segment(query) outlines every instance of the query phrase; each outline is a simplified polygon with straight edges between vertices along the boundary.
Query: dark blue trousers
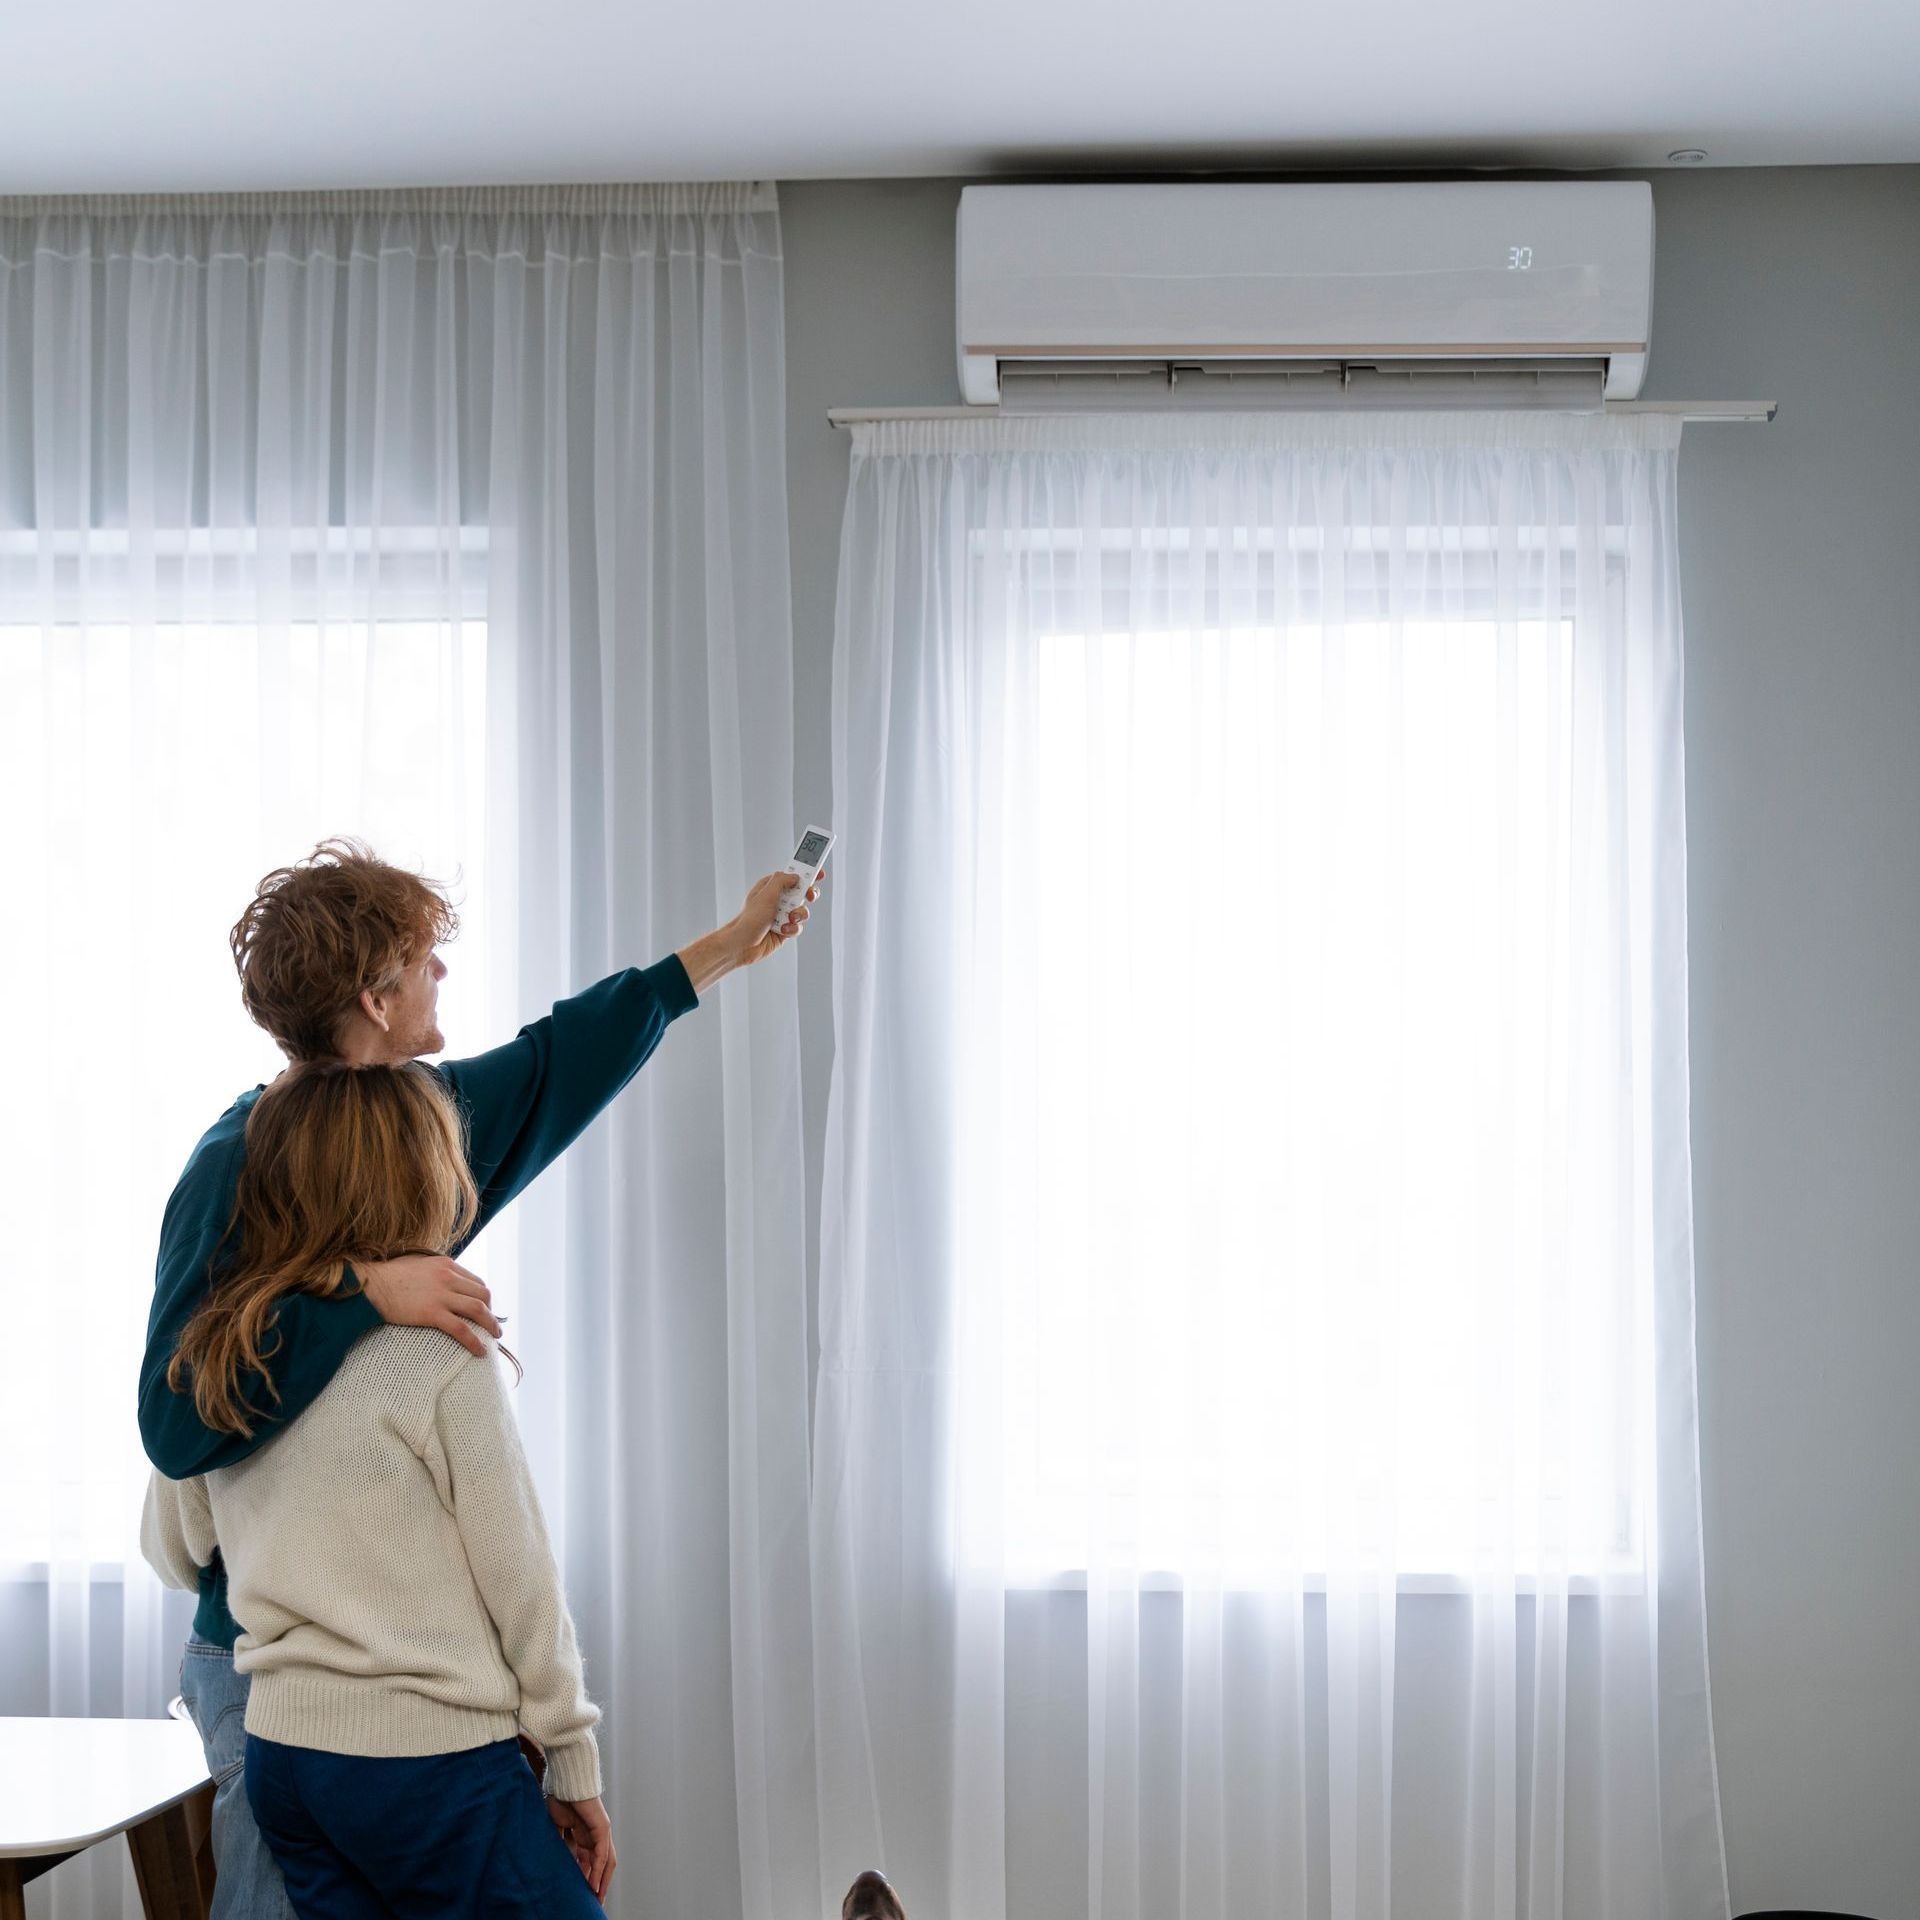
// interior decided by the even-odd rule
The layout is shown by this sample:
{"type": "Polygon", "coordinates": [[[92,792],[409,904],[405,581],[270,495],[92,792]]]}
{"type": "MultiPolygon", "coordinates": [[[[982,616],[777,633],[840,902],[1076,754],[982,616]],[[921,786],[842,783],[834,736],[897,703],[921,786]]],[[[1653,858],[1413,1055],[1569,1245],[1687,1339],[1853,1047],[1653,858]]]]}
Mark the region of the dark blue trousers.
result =
{"type": "Polygon", "coordinates": [[[512,1739],[462,1752],[414,1758],[349,1757],[247,1736],[245,1784],[256,1822],[277,1861],[298,1920],[455,1920],[459,1917],[555,1916],[602,1920],[603,1910],[546,1811],[540,1786],[512,1739]]]}

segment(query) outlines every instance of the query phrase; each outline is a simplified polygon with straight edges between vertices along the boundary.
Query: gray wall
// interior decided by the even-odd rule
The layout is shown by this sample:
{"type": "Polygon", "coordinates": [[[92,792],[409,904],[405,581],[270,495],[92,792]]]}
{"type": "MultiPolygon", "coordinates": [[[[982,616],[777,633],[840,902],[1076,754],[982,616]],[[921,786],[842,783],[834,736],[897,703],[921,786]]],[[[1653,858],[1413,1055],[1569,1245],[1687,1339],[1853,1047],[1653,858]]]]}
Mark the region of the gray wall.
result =
{"type": "MultiPolygon", "coordinates": [[[[1659,231],[1650,397],[1777,399],[1774,425],[1689,429],[1681,462],[1687,637],[1693,1107],[1704,1498],[1714,1705],[1735,1909],[1806,1904],[1892,1917],[1920,1912],[1920,1396],[1909,1380],[1920,1351],[1920,1011],[1920,848],[1920,168],[1664,173],[1654,176],[1659,231]]],[[[959,181],[783,184],[797,722],[796,819],[831,817],[828,723],[835,578],[848,443],[824,423],[831,404],[953,404],[952,231],[959,181]]],[[[800,952],[810,1194],[818,1191],[830,1057],[830,907],[800,952]]]]}

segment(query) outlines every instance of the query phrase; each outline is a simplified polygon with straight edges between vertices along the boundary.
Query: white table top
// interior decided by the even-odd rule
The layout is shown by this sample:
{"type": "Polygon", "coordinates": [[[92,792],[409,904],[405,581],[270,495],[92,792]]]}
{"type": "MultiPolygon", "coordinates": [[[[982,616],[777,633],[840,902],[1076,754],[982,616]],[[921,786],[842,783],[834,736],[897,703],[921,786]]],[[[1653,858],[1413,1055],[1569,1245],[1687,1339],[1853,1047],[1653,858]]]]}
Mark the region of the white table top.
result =
{"type": "Polygon", "coordinates": [[[103,1720],[0,1717],[0,1857],[74,1851],[117,1833],[187,1797],[210,1780],[199,1736],[192,1724],[170,1720],[103,1720]]]}

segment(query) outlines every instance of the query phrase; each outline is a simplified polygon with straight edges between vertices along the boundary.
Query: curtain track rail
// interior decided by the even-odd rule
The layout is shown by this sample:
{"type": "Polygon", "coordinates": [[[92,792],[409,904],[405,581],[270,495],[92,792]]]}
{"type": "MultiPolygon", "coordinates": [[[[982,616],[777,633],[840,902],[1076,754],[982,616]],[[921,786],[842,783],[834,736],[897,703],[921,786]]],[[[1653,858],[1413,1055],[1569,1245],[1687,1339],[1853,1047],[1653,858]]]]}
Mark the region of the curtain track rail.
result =
{"type": "MultiPolygon", "coordinates": [[[[1690,424],[1765,424],[1777,417],[1777,402],[1767,400],[1744,401],[1637,401],[1608,403],[1603,410],[1606,415],[1675,415],[1690,424]]],[[[1045,416],[1034,413],[1006,414],[998,407],[961,406],[889,407],[844,406],[830,408],[826,416],[831,427],[845,430],[855,425],[891,421],[935,421],[1010,418],[1031,420],[1045,416]]]]}

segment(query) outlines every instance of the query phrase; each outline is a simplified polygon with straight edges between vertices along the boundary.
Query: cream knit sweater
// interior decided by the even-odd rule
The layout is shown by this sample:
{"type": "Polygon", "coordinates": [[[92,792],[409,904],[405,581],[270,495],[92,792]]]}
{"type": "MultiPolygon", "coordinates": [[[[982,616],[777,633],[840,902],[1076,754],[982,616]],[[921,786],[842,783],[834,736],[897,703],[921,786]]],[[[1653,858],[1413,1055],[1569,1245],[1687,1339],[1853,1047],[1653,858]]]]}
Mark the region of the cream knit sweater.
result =
{"type": "Polygon", "coordinates": [[[314,1404],[285,1431],[242,1463],[185,1483],[152,1477],[141,1536],[146,1559],[169,1585],[193,1587],[217,1544],[227,1565],[231,1611],[242,1628],[235,1668],[251,1676],[246,1730],[274,1741],[350,1755],[411,1756],[464,1750],[528,1731],[547,1751],[546,1791],[568,1801],[600,1794],[595,1707],[586,1698],[575,1634],[496,1358],[479,1359],[437,1330],[385,1326],[362,1337],[314,1404]]]}

